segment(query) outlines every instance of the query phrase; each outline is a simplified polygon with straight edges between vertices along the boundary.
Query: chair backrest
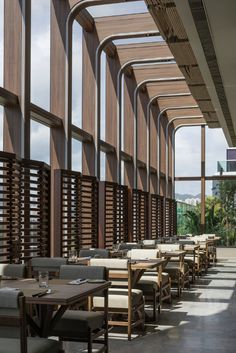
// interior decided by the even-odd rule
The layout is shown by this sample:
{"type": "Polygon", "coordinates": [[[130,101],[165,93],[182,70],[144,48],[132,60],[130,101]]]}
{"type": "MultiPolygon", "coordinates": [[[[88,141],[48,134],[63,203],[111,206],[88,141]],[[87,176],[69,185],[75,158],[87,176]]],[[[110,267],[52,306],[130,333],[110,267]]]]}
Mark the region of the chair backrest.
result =
{"type": "Polygon", "coordinates": [[[145,250],[145,248],[151,249],[155,249],[156,245],[156,240],[154,239],[146,239],[142,241],[142,246],[145,250]]]}
{"type": "Polygon", "coordinates": [[[20,348],[19,352],[23,353],[27,353],[27,340],[26,319],[25,298],[20,290],[14,288],[10,288],[0,288],[0,337],[19,338],[19,348],[20,348]]]}
{"type": "Polygon", "coordinates": [[[184,245],[193,245],[196,243],[192,240],[184,239],[180,239],[179,242],[179,244],[184,245]]]}
{"type": "Polygon", "coordinates": [[[180,250],[180,244],[158,244],[158,248],[161,252],[165,252],[172,251],[180,250]]]}
{"type": "Polygon", "coordinates": [[[102,266],[89,266],[69,265],[62,265],[60,271],[60,279],[73,279],[83,278],[90,279],[96,279],[107,280],[108,278],[108,273],[106,267],[102,266]]]}
{"type": "Polygon", "coordinates": [[[3,276],[7,276],[20,278],[24,278],[26,274],[26,266],[23,264],[0,264],[0,275],[3,276]]]}
{"type": "Polygon", "coordinates": [[[128,252],[128,257],[130,257],[132,259],[154,259],[160,257],[160,253],[159,249],[133,249],[128,252]]]}
{"type": "Polygon", "coordinates": [[[83,257],[100,258],[109,258],[109,250],[105,249],[93,248],[95,249],[81,249],[79,252],[79,257],[83,257]]]}
{"type": "Polygon", "coordinates": [[[141,248],[141,244],[135,243],[120,243],[119,246],[119,248],[117,249],[122,250],[128,250],[135,249],[139,249],[141,248]]]}
{"type": "Polygon", "coordinates": [[[37,277],[38,271],[48,271],[52,277],[53,276],[58,277],[59,275],[60,268],[61,266],[66,264],[67,263],[67,259],[66,258],[58,257],[51,258],[49,257],[36,257],[31,259],[31,263],[32,275],[37,277]]]}
{"type": "Polygon", "coordinates": [[[131,291],[132,287],[132,276],[131,265],[128,259],[121,259],[117,258],[109,259],[102,259],[92,258],[94,259],[90,259],[90,266],[104,266],[109,270],[108,275],[109,279],[111,282],[113,287],[128,287],[129,292],[131,291]]]}

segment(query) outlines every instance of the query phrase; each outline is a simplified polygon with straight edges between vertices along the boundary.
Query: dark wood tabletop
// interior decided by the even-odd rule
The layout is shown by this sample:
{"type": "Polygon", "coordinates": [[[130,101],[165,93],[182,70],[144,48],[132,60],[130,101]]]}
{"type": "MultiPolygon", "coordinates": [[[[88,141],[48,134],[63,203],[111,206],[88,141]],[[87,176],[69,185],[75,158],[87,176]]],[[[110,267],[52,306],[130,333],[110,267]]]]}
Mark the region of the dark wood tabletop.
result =
{"type": "Polygon", "coordinates": [[[0,287],[6,287],[19,288],[24,294],[26,298],[26,303],[31,304],[61,305],[67,306],[72,305],[89,296],[106,289],[110,286],[110,282],[96,283],[71,284],[69,284],[70,280],[66,280],[54,279],[49,281],[49,288],[53,291],[49,294],[45,294],[47,288],[40,288],[37,280],[33,279],[24,279],[22,280],[4,280],[0,281],[0,287]],[[43,296],[40,296],[41,293],[44,293],[43,296]],[[39,293],[38,297],[37,293],[39,293]]]}

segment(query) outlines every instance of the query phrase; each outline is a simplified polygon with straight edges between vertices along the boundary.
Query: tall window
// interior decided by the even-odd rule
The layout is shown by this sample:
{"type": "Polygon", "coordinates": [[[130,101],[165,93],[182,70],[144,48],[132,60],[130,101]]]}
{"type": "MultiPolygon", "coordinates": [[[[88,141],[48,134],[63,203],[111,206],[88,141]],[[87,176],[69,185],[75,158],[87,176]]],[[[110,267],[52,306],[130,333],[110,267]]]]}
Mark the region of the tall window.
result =
{"type": "Polygon", "coordinates": [[[206,175],[210,175],[208,176],[214,175],[217,171],[217,162],[220,161],[226,162],[226,150],[228,146],[227,142],[224,135],[223,130],[219,128],[215,129],[211,129],[207,127],[206,128],[206,175]]]}
{"type": "Polygon", "coordinates": [[[48,164],[50,164],[50,128],[33,120],[31,120],[31,133],[30,137],[31,141],[30,140],[31,146],[31,154],[30,158],[34,160],[42,161],[48,164]]]}
{"type": "Polygon", "coordinates": [[[106,179],[106,153],[101,151],[100,156],[100,179],[101,181],[105,181],[106,179]]]}
{"type": "Polygon", "coordinates": [[[176,132],[175,141],[175,176],[200,176],[201,172],[201,127],[185,127],[180,129],[176,132]]]}
{"type": "Polygon", "coordinates": [[[73,171],[77,171],[82,172],[82,142],[78,140],[74,139],[72,139],[72,169],[73,171]]]}
{"type": "Polygon", "coordinates": [[[82,28],[77,21],[73,21],[73,27],[72,56],[72,123],[78,127],[82,127],[82,28]]]}
{"type": "Polygon", "coordinates": [[[4,0],[0,0],[0,86],[3,86],[3,67],[4,49],[3,43],[4,39],[4,0]]]}
{"type": "Polygon", "coordinates": [[[51,2],[47,0],[31,0],[31,9],[32,13],[31,22],[31,101],[36,104],[49,111],[50,103],[50,4],[51,2]]]}
{"type": "Polygon", "coordinates": [[[101,121],[101,139],[105,141],[106,139],[106,55],[104,51],[103,50],[101,57],[101,80],[100,84],[101,100],[101,104],[100,109],[101,109],[100,113],[101,121]]]}
{"type": "Polygon", "coordinates": [[[0,151],[4,150],[3,149],[3,107],[0,106],[0,151]]]}

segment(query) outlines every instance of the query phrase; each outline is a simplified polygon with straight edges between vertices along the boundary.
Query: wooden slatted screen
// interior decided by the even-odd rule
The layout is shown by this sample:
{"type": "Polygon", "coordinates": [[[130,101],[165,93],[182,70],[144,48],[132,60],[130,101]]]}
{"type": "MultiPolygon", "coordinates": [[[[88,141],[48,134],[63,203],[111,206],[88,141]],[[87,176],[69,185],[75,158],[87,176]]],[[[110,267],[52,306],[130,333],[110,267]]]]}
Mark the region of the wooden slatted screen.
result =
{"type": "Polygon", "coordinates": [[[98,182],[96,178],[91,176],[83,176],[82,174],[80,182],[80,193],[81,191],[80,200],[81,209],[80,216],[80,247],[83,248],[90,248],[90,247],[94,248],[98,247],[98,182]]]}
{"type": "Polygon", "coordinates": [[[148,204],[149,194],[146,192],[140,190],[134,189],[132,191],[132,239],[135,243],[148,238],[148,216],[149,208],[148,204]]]}
{"type": "Polygon", "coordinates": [[[19,180],[20,166],[19,162],[14,154],[9,154],[1,152],[0,155],[0,201],[1,199],[0,208],[0,263],[6,263],[13,262],[18,260],[19,256],[18,252],[20,240],[20,195],[19,180]]]}
{"type": "Polygon", "coordinates": [[[21,226],[21,257],[23,260],[27,260],[34,256],[49,256],[50,252],[50,167],[42,162],[23,159],[21,163],[20,176],[20,187],[21,205],[20,203],[21,218],[20,222],[21,226]]]}
{"type": "Polygon", "coordinates": [[[116,214],[117,221],[116,226],[115,243],[127,242],[128,240],[128,187],[123,185],[118,185],[117,192],[117,216],[116,214]]]}
{"type": "Polygon", "coordinates": [[[176,200],[172,199],[171,204],[171,234],[172,236],[177,235],[177,204],[176,200]]]}
{"type": "MultiPolygon", "coordinates": [[[[104,200],[101,207],[103,207],[102,211],[102,215],[100,223],[102,219],[104,223],[103,230],[104,247],[110,249],[112,248],[113,244],[122,242],[126,242],[128,239],[128,187],[126,186],[118,185],[117,183],[104,181],[106,182],[99,182],[103,184],[103,192],[104,200]]],[[[102,195],[99,196],[102,197],[102,195]]]]}
{"type": "Polygon", "coordinates": [[[0,208],[0,263],[10,263],[23,261],[33,256],[48,256],[50,249],[49,245],[50,237],[50,170],[48,166],[43,163],[35,161],[17,159],[15,155],[3,152],[0,152],[0,197],[1,201],[0,208]]]}
{"type": "Polygon", "coordinates": [[[154,239],[165,236],[164,235],[164,203],[164,198],[161,196],[156,194],[152,194],[151,197],[151,211],[150,209],[151,215],[151,238],[154,239]]]}
{"type": "Polygon", "coordinates": [[[78,250],[81,248],[97,247],[98,243],[98,184],[95,177],[86,176],[82,176],[81,173],[67,170],[60,170],[61,196],[61,255],[67,257],[69,249],[74,249],[78,250]]]}
{"type": "Polygon", "coordinates": [[[164,202],[165,208],[165,235],[166,237],[170,237],[171,235],[171,199],[167,198],[166,197],[164,202]]]}

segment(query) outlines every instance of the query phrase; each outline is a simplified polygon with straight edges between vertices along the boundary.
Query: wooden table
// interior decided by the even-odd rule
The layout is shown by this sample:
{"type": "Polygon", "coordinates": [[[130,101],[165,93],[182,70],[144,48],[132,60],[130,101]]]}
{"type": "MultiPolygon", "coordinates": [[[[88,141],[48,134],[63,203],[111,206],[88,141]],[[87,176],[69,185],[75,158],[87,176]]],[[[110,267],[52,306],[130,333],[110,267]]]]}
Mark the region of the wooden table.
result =
{"type": "Polygon", "coordinates": [[[184,258],[186,254],[186,251],[184,250],[175,250],[171,251],[162,251],[161,254],[165,259],[177,258],[179,259],[180,267],[180,271],[183,271],[184,269],[184,258]]]}
{"type": "MultiPolygon", "coordinates": [[[[72,285],[68,284],[69,280],[54,279],[49,281],[49,285],[52,293],[41,296],[37,296],[37,293],[47,291],[43,288],[39,288],[38,282],[34,279],[24,279],[22,280],[4,280],[0,281],[0,288],[5,287],[19,288],[24,293],[27,304],[33,304],[37,306],[39,315],[39,323],[38,325],[28,313],[27,316],[29,323],[39,336],[43,337],[47,337],[50,331],[60,319],[69,306],[79,303],[88,297],[104,290],[105,302],[107,302],[108,292],[108,287],[110,286],[110,282],[96,283],[86,283],[78,285],[72,285]]],[[[107,311],[106,307],[103,311],[107,311]]],[[[107,314],[105,313],[105,318],[107,314]]],[[[106,317],[105,321],[107,321],[106,317]]]]}
{"type": "Polygon", "coordinates": [[[136,282],[137,284],[138,282],[146,270],[151,269],[157,269],[158,271],[158,283],[161,288],[162,276],[163,265],[166,263],[166,260],[161,258],[156,258],[158,259],[150,259],[146,260],[140,259],[130,260],[131,262],[131,267],[132,271],[134,271],[133,281],[134,281],[133,285],[135,286],[136,282]]]}

